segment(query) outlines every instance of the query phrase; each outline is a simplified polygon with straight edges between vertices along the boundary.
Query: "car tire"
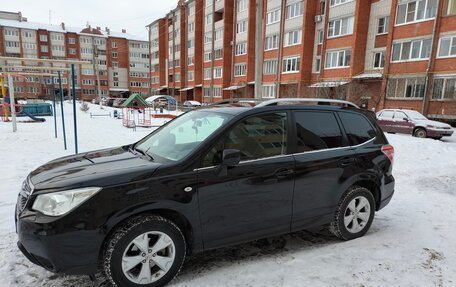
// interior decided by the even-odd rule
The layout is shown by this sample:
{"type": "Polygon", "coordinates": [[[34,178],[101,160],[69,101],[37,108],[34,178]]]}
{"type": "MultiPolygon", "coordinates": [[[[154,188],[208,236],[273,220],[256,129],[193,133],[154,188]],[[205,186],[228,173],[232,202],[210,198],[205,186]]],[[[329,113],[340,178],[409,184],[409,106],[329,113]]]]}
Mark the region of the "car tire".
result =
{"type": "Polygon", "coordinates": [[[344,195],[340,201],[336,209],[333,220],[330,224],[329,231],[340,239],[345,240],[350,240],[364,236],[370,228],[375,215],[375,201],[371,192],[367,188],[355,186],[349,189],[344,195]]]}
{"type": "Polygon", "coordinates": [[[186,245],[185,238],[178,226],[169,220],[163,217],[154,215],[148,215],[133,218],[127,221],[114,232],[107,242],[105,249],[102,263],[103,273],[113,286],[131,286],[154,287],[163,286],[169,282],[177,275],[181,268],[185,259],[186,251],[186,245]]]}
{"type": "Polygon", "coordinates": [[[425,138],[427,137],[427,133],[425,129],[423,128],[417,128],[414,132],[414,136],[420,138],[425,138]]]}

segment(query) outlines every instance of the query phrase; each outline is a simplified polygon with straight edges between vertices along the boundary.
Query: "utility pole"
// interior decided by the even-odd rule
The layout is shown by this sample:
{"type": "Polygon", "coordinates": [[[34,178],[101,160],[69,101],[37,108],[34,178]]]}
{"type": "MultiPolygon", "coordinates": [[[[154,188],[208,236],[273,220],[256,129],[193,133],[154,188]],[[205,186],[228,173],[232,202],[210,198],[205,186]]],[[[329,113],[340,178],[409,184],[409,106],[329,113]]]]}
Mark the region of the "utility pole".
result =
{"type": "Polygon", "coordinates": [[[102,102],[101,91],[99,74],[98,51],[98,46],[94,44],[93,39],[92,37],[93,49],[93,62],[94,70],[96,75],[97,87],[97,93],[99,100],[100,109],[103,109],[102,102]]]}
{"type": "Polygon", "coordinates": [[[213,102],[214,90],[214,80],[215,52],[215,4],[216,0],[212,0],[212,28],[211,55],[211,73],[210,92],[210,100],[211,104],[213,102]]]}
{"type": "Polygon", "coordinates": [[[13,128],[13,132],[17,132],[16,113],[15,106],[14,87],[13,79],[11,75],[9,73],[8,75],[8,84],[10,99],[10,103],[12,120],[13,128]]]}
{"type": "Polygon", "coordinates": [[[262,80],[262,74],[263,38],[263,0],[256,0],[256,20],[255,51],[255,90],[254,94],[257,99],[261,98],[262,80]]]}

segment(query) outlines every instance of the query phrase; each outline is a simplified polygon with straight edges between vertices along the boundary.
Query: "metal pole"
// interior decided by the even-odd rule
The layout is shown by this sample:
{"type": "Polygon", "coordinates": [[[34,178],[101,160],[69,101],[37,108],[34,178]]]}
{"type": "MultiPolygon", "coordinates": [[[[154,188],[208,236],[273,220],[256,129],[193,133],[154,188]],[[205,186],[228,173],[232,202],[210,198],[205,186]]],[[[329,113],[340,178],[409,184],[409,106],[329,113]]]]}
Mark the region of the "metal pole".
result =
{"type": "Polygon", "coordinates": [[[58,138],[57,131],[57,125],[56,112],[57,114],[56,107],[56,98],[54,84],[55,84],[54,79],[54,77],[51,77],[51,82],[52,86],[51,88],[53,96],[53,102],[54,118],[55,136],[55,138],[58,138]]]}
{"type": "Polygon", "coordinates": [[[71,64],[71,74],[72,84],[73,104],[73,110],[74,126],[74,130],[75,150],[75,154],[78,154],[78,138],[77,133],[78,135],[77,128],[77,124],[76,105],[76,101],[75,82],[75,71],[74,64],[71,64]]]}
{"type": "MultiPolygon", "coordinates": [[[[255,93],[255,98],[261,98],[262,71],[263,41],[263,0],[256,0],[256,20],[255,51],[255,90],[254,95],[255,93]]],[[[277,60],[280,61],[280,59],[277,60]]]]}
{"type": "Polygon", "coordinates": [[[17,132],[16,114],[15,107],[14,88],[13,79],[11,75],[9,73],[8,76],[8,84],[10,99],[11,112],[13,128],[13,132],[17,132]]]}
{"type": "Polygon", "coordinates": [[[212,2],[212,23],[211,28],[212,26],[211,37],[211,67],[210,96],[210,100],[211,104],[213,102],[214,92],[214,79],[215,59],[215,7],[216,1],[214,0],[212,2]]]}
{"type": "MultiPolygon", "coordinates": [[[[102,99],[101,91],[99,74],[98,55],[98,46],[94,44],[93,45],[93,55],[94,67],[94,71],[96,75],[97,87],[97,92],[99,100],[99,104],[101,110],[102,108],[103,110],[102,99]]],[[[93,39],[92,40],[93,42],[93,39]]]]}
{"type": "Polygon", "coordinates": [[[62,84],[61,77],[61,73],[62,72],[58,71],[59,84],[61,107],[62,126],[64,142],[64,149],[67,150],[67,143],[66,138],[65,123],[64,109],[63,105],[64,103],[63,96],[62,84]]]}

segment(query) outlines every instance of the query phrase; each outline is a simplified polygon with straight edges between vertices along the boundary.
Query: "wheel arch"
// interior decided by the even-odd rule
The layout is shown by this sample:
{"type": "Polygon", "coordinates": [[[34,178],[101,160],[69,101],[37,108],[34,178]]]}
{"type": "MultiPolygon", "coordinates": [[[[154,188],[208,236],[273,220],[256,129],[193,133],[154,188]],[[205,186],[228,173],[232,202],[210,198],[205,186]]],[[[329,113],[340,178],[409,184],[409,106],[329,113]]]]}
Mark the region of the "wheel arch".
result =
{"type": "Polygon", "coordinates": [[[357,186],[365,188],[371,192],[374,198],[375,202],[375,208],[377,212],[380,205],[381,199],[381,189],[380,191],[381,182],[379,178],[375,173],[370,172],[368,173],[358,174],[347,181],[345,185],[344,190],[340,195],[339,202],[343,198],[344,194],[348,192],[352,187],[357,186]]]}
{"type": "Polygon", "coordinates": [[[139,211],[133,214],[129,214],[128,216],[117,217],[116,222],[106,226],[106,234],[100,249],[99,252],[99,260],[103,259],[103,253],[110,238],[122,224],[131,219],[136,217],[140,217],[150,215],[154,215],[161,216],[173,222],[181,231],[185,239],[186,243],[186,248],[189,253],[201,250],[202,248],[202,242],[198,242],[200,237],[199,236],[198,227],[188,219],[189,218],[182,213],[170,208],[157,207],[151,209],[139,211]]]}

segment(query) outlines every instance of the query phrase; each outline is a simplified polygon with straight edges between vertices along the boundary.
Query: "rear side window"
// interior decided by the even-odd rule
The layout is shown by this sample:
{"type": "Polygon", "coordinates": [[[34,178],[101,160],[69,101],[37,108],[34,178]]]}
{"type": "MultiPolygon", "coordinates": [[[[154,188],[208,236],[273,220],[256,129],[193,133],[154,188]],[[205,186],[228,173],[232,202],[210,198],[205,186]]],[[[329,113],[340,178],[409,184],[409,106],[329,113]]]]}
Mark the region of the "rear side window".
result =
{"type": "Polygon", "coordinates": [[[300,153],[310,151],[321,150],[333,148],[337,148],[342,146],[343,138],[342,133],[334,113],[303,111],[294,113],[296,122],[297,140],[297,152],[300,153]]]}
{"type": "Polygon", "coordinates": [[[373,127],[367,119],[363,116],[358,114],[350,113],[339,113],[342,122],[348,137],[349,141],[351,145],[358,145],[366,142],[376,137],[376,133],[373,127]]]}
{"type": "Polygon", "coordinates": [[[392,119],[394,114],[394,111],[383,111],[379,117],[382,118],[388,119],[392,119]]]}

